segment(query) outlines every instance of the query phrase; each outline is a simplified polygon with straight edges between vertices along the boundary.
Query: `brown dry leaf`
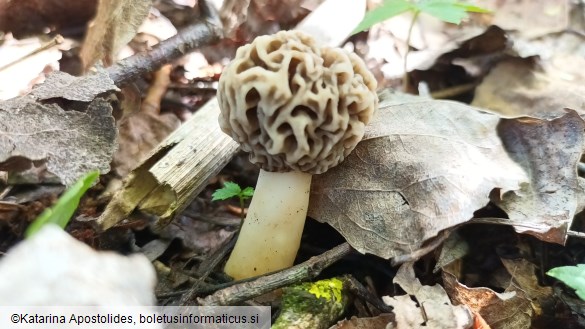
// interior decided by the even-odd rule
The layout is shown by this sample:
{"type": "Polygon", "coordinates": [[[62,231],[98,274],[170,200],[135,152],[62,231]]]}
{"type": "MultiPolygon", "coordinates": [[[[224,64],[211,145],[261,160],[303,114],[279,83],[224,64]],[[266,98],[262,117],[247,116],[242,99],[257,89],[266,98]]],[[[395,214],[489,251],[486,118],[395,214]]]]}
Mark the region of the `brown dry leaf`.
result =
{"type": "Polygon", "coordinates": [[[515,58],[500,62],[485,78],[481,84],[477,87],[472,105],[490,109],[507,116],[530,115],[560,110],[566,107],[584,110],[585,98],[585,75],[574,67],[584,67],[585,59],[579,56],[558,56],[551,60],[551,64],[546,69],[534,61],[536,59],[525,59],[515,58]]]}
{"type": "Polygon", "coordinates": [[[389,322],[394,322],[395,317],[391,314],[382,314],[376,317],[362,318],[353,317],[349,320],[345,319],[340,321],[335,325],[328,329],[386,329],[389,322]]]}
{"type": "Polygon", "coordinates": [[[119,148],[114,157],[113,166],[116,172],[120,177],[124,177],[148,156],[149,152],[180,125],[180,121],[173,113],[161,115],[149,112],[140,111],[129,116],[120,123],[119,148]]]}
{"type": "Polygon", "coordinates": [[[275,32],[281,29],[290,29],[303,18],[312,11],[308,7],[315,8],[325,0],[224,0],[220,12],[220,18],[223,24],[225,33],[228,38],[238,40],[245,40],[253,37],[257,35],[275,32]]]}
{"type": "Polygon", "coordinates": [[[517,231],[532,234],[542,240],[563,244],[575,214],[583,209],[585,180],[577,175],[576,169],[582,154],[585,141],[583,134],[585,122],[575,111],[567,110],[564,115],[550,120],[525,117],[516,119],[503,119],[498,127],[498,131],[509,154],[530,176],[530,184],[523,184],[519,191],[508,191],[501,196],[494,196],[493,201],[506,212],[517,231]]]}
{"type": "Polygon", "coordinates": [[[500,294],[488,288],[471,288],[459,283],[453,275],[443,270],[443,280],[445,289],[450,297],[457,303],[467,305],[474,312],[479,313],[492,329],[515,329],[530,328],[533,311],[530,301],[521,290],[517,290],[516,286],[512,286],[505,292],[500,294]]]}
{"type": "Polygon", "coordinates": [[[151,0],[100,0],[97,11],[97,15],[91,24],[81,50],[80,56],[86,69],[90,67],[101,59],[108,66],[112,64],[115,60],[115,56],[121,48],[127,44],[135,35],[139,27],[147,16],[152,3],[151,0]]]}
{"type": "Polygon", "coordinates": [[[58,176],[64,184],[69,185],[88,172],[96,169],[103,173],[110,171],[110,163],[115,147],[116,130],[114,120],[111,114],[112,109],[109,103],[101,98],[97,98],[89,104],[84,112],[74,111],[65,111],[55,104],[41,104],[29,96],[25,96],[0,103],[0,164],[0,170],[7,171],[19,170],[30,166],[32,162],[37,163],[46,162],[48,170],[58,176]],[[9,164],[14,162],[18,159],[18,166],[9,164]]]}
{"type": "MultiPolygon", "coordinates": [[[[163,65],[154,75],[154,79],[145,97],[140,110],[124,108],[124,111],[129,114],[123,118],[119,124],[119,148],[116,153],[113,160],[114,169],[120,177],[124,177],[148,156],[151,150],[169,135],[173,131],[180,126],[180,121],[173,113],[159,114],[161,101],[165,94],[170,83],[170,74],[172,67],[171,65],[163,65]]],[[[124,102],[126,106],[135,107],[140,103],[124,102]]]]}
{"type": "Polygon", "coordinates": [[[517,259],[507,259],[501,258],[501,260],[511,277],[511,284],[515,286],[517,290],[523,290],[525,297],[531,300],[534,308],[540,309],[549,307],[555,303],[553,296],[553,288],[539,285],[536,275],[536,266],[526,260],[521,258],[517,259]]]}
{"type": "Polygon", "coordinates": [[[440,101],[405,95],[381,95],[380,107],[376,116],[367,128],[365,138],[347,158],[343,163],[323,174],[315,176],[311,192],[309,215],[320,221],[327,222],[340,232],[352,246],[362,253],[372,253],[381,257],[388,258],[410,253],[420,247],[424,241],[435,236],[440,231],[472,219],[474,211],[488,204],[490,192],[494,189],[505,191],[518,189],[521,183],[528,179],[521,167],[510,159],[496,133],[499,117],[456,102],[440,101]]]}
{"type": "Polygon", "coordinates": [[[54,30],[79,27],[83,25],[94,15],[96,6],[97,0],[20,0],[16,1],[10,0],[0,0],[0,31],[12,32],[15,37],[20,38],[36,34],[44,33],[46,28],[50,27],[54,30]]]}
{"type": "Polygon", "coordinates": [[[393,312],[395,315],[395,328],[400,329],[420,328],[423,327],[431,329],[443,329],[470,328],[473,323],[473,316],[469,308],[464,305],[460,305],[456,306],[452,305],[444,289],[440,285],[428,286],[423,286],[415,276],[411,263],[405,263],[399,269],[393,281],[406,291],[407,295],[391,297],[387,296],[383,297],[384,302],[394,308],[393,312]]]}

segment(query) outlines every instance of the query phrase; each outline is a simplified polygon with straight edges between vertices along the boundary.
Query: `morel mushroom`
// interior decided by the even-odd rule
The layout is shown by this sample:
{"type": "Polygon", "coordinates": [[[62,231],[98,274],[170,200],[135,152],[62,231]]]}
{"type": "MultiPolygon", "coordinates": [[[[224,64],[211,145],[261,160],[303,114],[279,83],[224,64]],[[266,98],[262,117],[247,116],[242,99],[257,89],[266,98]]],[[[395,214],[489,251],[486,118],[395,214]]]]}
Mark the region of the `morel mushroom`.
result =
{"type": "Polygon", "coordinates": [[[292,266],[299,247],[309,201],[311,175],[322,173],[342,162],[363,137],[365,125],[369,122],[377,106],[376,81],[358,56],[339,48],[319,47],[312,38],[298,31],[282,31],[274,35],[257,37],[252,43],[239,48],[233,61],[225,68],[219,81],[218,98],[221,111],[219,122],[222,130],[240,144],[243,150],[250,153],[250,160],[261,168],[255,192],[234,249],[225,267],[225,272],[236,279],[252,277],[292,266]]]}

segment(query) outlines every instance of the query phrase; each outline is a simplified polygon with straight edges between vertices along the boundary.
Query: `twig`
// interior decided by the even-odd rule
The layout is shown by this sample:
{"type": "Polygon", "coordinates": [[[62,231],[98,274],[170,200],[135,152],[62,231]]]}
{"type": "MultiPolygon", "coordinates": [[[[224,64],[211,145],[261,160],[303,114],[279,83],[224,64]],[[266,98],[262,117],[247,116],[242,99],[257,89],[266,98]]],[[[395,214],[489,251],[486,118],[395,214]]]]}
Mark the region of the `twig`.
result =
{"type": "Polygon", "coordinates": [[[424,246],[407,255],[402,255],[394,257],[391,261],[391,265],[396,266],[408,262],[414,262],[435,249],[446,240],[452,231],[448,229],[439,233],[436,237],[432,239],[424,246]]]}
{"type": "Polygon", "coordinates": [[[199,278],[196,283],[192,285],[190,289],[181,297],[180,305],[187,305],[189,301],[193,300],[199,291],[199,287],[202,281],[206,279],[209,275],[233,248],[235,244],[236,240],[237,234],[233,234],[225,244],[224,244],[211,255],[211,256],[201,263],[200,269],[204,269],[198,273],[199,278]]]}
{"type": "Polygon", "coordinates": [[[197,300],[201,305],[213,306],[224,305],[233,305],[249,299],[288,285],[311,279],[319,275],[321,271],[344,257],[352,252],[351,246],[346,242],[318,256],[313,257],[305,262],[285,270],[269,275],[260,277],[252,281],[237,284],[222,290],[217,291],[212,295],[197,300]]]}
{"type": "Polygon", "coordinates": [[[51,48],[62,43],[63,43],[64,39],[61,35],[57,35],[50,41],[42,45],[38,48],[27,54],[22,57],[19,58],[14,61],[0,67],[0,71],[2,71],[23,61],[35,55],[51,48]]]}
{"type": "Polygon", "coordinates": [[[138,54],[127,58],[119,62],[107,70],[111,78],[118,86],[123,85],[142,73],[154,71],[164,64],[176,59],[197,48],[219,41],[222,36],[222,30],[217,11],[213,6],[208,4],[207,1],[199,0],[198,3],[199,9],[202,15],[201,21],[187,27],[171,38],[161,42],[148,52],[138,54]]]}
{"type": "Polygon", "coordinates": [[[352,294],[364,300],[372,305],[377,308],[380,312],[385,313],[389,313],[393,311],[393,307],[385,304],[382,300],[373,294],[364,287],[363,284],[356,279],[352,275],[348,275],[343,278],[346,282],[347,287],[352,294]]]}
{"type": "Polygon", "coordinates": [[[464,84],[447,88],[433,92],[431,92],[430,96],[434,99],[446,99],[452,97],[458,96],[466,92],[468,92],[472,90],[477,87],[477,83],[466,83],[468,84],[464,84]]]}
{"type": "Polygon", "coordinates": [[[585,233],[571,230],[568,230],[567,233],[568,236],[574,237],[582,239],[585,239],[585,233]]]}

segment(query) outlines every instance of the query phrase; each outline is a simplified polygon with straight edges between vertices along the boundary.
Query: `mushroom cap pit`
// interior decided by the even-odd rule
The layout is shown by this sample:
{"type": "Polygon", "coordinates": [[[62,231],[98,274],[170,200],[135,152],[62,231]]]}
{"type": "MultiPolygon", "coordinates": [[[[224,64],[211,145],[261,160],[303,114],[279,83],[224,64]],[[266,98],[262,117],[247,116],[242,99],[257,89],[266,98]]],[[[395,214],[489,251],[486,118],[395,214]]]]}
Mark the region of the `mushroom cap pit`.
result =
{"type": "Polygon", "coordinates": [[[319,47],[311,37],[298,31],[282,31],[273,35],[257,37],[253,42],[239,48],[234,59],[225,68],[219,81],[218,98],[221,111],[219,122],[222,130],[240,144],[243,150],[250,153],[250,161],[267,171],[277,172],[298,171],[314,174],[320,174],[343,161],[363,137],[365,125],[369,122],[378,104],[376,92],[377,82],[359,56],[339,48],[319,47]]]}

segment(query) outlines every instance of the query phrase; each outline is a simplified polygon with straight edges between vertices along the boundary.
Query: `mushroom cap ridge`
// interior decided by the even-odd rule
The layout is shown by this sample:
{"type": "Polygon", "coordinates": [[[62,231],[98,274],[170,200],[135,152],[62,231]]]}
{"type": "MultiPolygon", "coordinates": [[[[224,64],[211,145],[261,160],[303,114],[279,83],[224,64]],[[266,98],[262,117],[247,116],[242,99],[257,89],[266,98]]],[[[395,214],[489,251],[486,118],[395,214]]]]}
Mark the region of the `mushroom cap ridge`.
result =
{"type": "Polygon", "coordinates": [[[298,31],[282,31],[273,35],[257,37],[253,42],[239,48],[234,59],[225,68],[219,81],[218,98],[221,111],[219,122],[222,130],[240,144],[243,150],[250,153],[250,161],[267,171],[277,172],[298,171],[314,174],[320,174],[342,162],[363,137],[365,125],[370,121],[378,103],[376,92],[377,83],[374,77],[367,69],[363,61],[356,55],[339,48],[319,47],[311,37],[298,31]]]}

